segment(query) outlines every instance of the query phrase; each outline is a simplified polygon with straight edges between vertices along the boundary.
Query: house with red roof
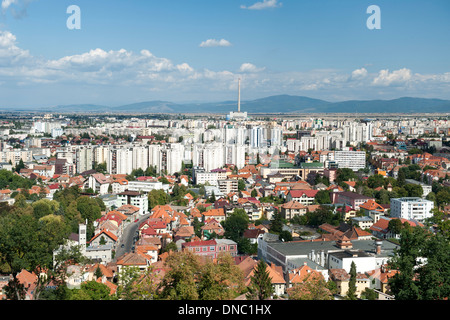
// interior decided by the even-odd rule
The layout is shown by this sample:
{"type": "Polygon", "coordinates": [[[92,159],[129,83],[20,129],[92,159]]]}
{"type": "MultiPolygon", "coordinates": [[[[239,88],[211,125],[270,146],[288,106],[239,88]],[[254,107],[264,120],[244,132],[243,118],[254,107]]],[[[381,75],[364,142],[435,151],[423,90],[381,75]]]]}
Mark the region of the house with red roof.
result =
{"type": "Polygon", "coordinates": [[[307,265],[307,262],[303,262],[305,263],[301,267],[290,270],[288,272],[287,276],[288,280],[287,287],[289,288],[293,286],[294,284],[298,283],[302,283],[306,281],[310,281],[319,279],[323,279],[326,280],[323,274],[319,271],[313,269],[307,265]]]}
{"type": "Polygon", "coordinates": [[[315,199],[315,197],[319,190],[293,190],[291,189],[288,193],[286,199],[288,202],[293,200],[298,202],[304,205],[309,205],[313,203],[315,199]]]}
{"type": "Polygon", "coordinates": [[[237,255],[237,243],[231,240],[227,239],[213,239],[211,240],[205,240],[186,242],[182,244],[182,250],[187,250],[192,252],[200,256],[207,257],[215,259],[221,254],[229,254],[233,257],[237,255]]]}
{"type": "Polygon", "coordinates": [[[223,208],[220,208],[216,209],[210,209],[202,213],[203,218],[203,222],[207,220],[208,219],[214,219],[219,222],[221,222],[225,220],[226,218],[225,212],[223,208]]]}
{"type": "Polygon", "coordinates": [[[407,223],[412,227],[425,227],[422,223],[402,218],[393,218],[382,216],[381,216],[379,220],[370,227],[370,229],[374,237],[381,238],[381,239],[398,238],[400,237],[400,234],[397,234],[393,232],[389,228],[389,222],[394,219],[400,219],[400,220],[402,224],[407,223]]]}
{"type": "Polygon", "coordinates": [[[381,268],[377,268],[373,270],[367,271],[365,273],[369,279],[369,281],[371,284],[371,289],[379,290],[380,291],[384,293],[388,292],[389,286],[389,279],[393,277],[394,277],[394,275],[398,273],[398,270],[391,270],[385,267],[386,266],[381,266],[381,268]]]}
{"type": "Polygon", "coordinates": [[[291,219],[295,217],[296,216],[302,216],[306,214],[307,212],[307,207],[303,204],[298,201],[294,200],[290,200],[290,201],[285,203],[280,206],[281,208],[281,213],[284,217],[286,219],[291,219]]]}
{"type": "Polygon", "coordinates": [[[384,208],[384,207],[379,204],[373,199],[369,199],[364,203],[360,205],[360,208],[363,213],[363,214],[367,215],[372,211],[376,211],[380,213],[380,214],[384,214],[385,209],[384,208]]]}

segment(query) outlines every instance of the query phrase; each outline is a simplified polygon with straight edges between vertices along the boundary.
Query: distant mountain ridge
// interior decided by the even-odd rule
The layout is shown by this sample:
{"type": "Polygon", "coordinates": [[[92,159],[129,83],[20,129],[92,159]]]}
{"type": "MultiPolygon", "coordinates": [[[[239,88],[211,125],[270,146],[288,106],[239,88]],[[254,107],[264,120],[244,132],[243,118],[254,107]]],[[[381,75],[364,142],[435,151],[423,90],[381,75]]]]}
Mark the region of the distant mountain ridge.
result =
{"type": "MultiPolygon", "coordinates": [[[[289,95],[277,95],[253,100],[241,101],[241,111],[251,113],[450,113],[450,100],[406,97],[389,100],[352,100],[337,102],[333,102],[301,96],[289,95]]],[[[80,104],[62,105],[45,108],[4,108],[3,110],[10,111],[14,109],[17,111],[35,111],[69,113],[180,113],[213,113],[226,114],[232,111],[237,111],[237,101],[231,101],[196,103],[175,103],[167,101],[153,100],[112,107],[108,106],[92,104],[80,104]]]]}

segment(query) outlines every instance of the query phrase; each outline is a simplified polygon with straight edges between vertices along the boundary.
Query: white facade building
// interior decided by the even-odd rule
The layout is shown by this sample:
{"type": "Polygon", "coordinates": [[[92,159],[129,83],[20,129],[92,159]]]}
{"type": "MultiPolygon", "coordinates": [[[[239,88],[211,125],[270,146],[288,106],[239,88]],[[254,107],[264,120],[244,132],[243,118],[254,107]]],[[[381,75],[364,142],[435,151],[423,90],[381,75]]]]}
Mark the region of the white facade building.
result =
{"type": "Polygon", "coordinates": [[[364,169],[366,166],[366,152],[364,151],[335,151],[334,154],[334,161],[338,164],[339,168],[348,168],[354,170],[352,171],[357,171],[360,169],[364,169]]]}
{"type": "Polygon", "coordinates": [[[409,220],[413,220],[421,222],[428,218],[430,218],[434,215],[430,212],[434,207],[434,202],[424,199],[417,197],[405,197],[403,198],[395,198],[391,199],[390,214],[391,217],[402,218],[409,220]]]}

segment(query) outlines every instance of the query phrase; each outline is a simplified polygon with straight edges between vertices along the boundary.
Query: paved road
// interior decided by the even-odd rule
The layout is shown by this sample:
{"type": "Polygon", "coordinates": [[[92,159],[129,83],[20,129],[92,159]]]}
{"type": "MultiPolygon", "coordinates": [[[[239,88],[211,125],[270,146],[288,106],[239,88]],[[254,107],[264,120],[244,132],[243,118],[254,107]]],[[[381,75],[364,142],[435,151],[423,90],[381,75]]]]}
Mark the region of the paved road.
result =
{"type": "Polygon", "coordinates": [[[150,215],[151,214],[146,214],[148,215],[141,216],[137,222],[130,223],[124,230],[124,231],[121,237],[119,238],[115,256],[115,261],[120,257],[126,253],[132,251],[133,246],[134,248],[134,243],[137,238],[137,230],[140,223],[147,219],[150,215]]]}

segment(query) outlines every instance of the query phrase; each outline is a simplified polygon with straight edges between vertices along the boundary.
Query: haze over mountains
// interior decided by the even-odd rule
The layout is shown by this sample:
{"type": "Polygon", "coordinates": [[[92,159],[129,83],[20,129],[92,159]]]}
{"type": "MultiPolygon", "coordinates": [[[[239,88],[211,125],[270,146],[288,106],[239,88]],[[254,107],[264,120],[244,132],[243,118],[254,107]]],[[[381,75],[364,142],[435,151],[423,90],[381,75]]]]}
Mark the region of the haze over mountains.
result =
{"type": "MultiPolygon", "coordinates": [[[[323,100],[310,98],[302,96],[286,95],[278,95],[254,100],[241,101],[241,111],[252,113],[446,113],[450,112],[450,100],[405,97],[391,100],[351,100],[339,102],[330,102],[323,100]]],[[[62,105],[45,108],[14,108],[0,107],[0,111],[34,111],[68,113],[219,113],[226,114],[232,111],[237,111],[237,101],[231,101],[196,103],[175,103],[168,101],[155,100],[118,106],[108,106],[92,104],[84,104],[62,105]]]]}

